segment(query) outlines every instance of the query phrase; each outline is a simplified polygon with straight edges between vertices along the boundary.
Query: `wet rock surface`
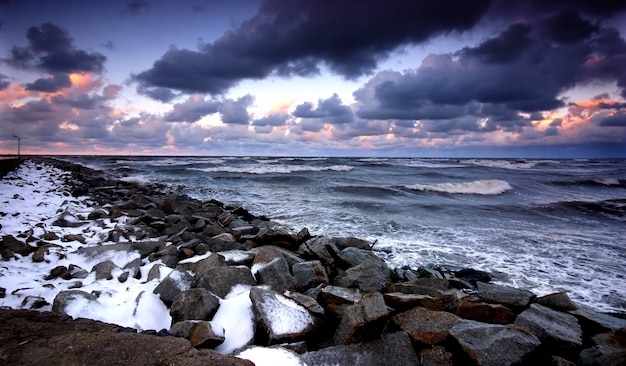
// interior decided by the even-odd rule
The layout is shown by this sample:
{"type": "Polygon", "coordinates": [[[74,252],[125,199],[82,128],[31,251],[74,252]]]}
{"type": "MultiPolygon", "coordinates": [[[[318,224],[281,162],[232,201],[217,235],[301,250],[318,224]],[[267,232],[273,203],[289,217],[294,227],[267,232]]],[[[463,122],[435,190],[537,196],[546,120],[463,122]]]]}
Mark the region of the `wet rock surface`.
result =
{"type": "MultiPolygon", "coordinates": [[[[491,274],[466,268],[457,270],[433,267],[391,268],[371,250],[372,244],[360,239],[313,236],[305,229],[298,232],[240,208],[227,207],[218,201],[201,202],[154,185],[140,185],[107,180],[101,172],[55,160],[44,160],[73,174],[70,184],[73,194],[89,195],[98,205],[88,217],[74,217],[71,212],[60,212],[56,221],[59,227],[81,226],[88,222],[128,217],[127,223],[110,230],[99,246],[84,246],[77,250],[93,259],[109,251],[121,252],[129,259],[124,266],[103,261],[90,272],[75,265],[60,265],[47,275],[52,279],[65,281],[78,289],[60,291],[54,300],[53,313],[0,309],[0,364],[83,364],[87,363],[108,364],[246,365],[250,362],[213,352],[229,335],[212,321],[233,288],[248,288],[254,323],[253,336],[248,345],[282,347],[295,351],[296,357],[308,365],[334,364],[343,365],[458,365],[619,364],[626,356],[626,319],[576,306],[564,292],[540,297],[529,291],[491,283],[491,274]],[[79,280],[92,275],[103,281],[127,281],[128,277],[159,282],[154,291],[171,313],[171,329],[154,330],[155,335],[139,334],[133,329],[82,319],[73,320],[62,313],[74,301],[97,302],[97,294],[81,291],[79,280]],[[149,271],[141,269],[150,262],[158,262],[149,271]]],[[[4,261],[32,254],[32,261],[54,260],[55,246],[38,237],[29,242],[19,237],[3,237],[0,246],[4,261]]],[[[41,298],[28,298],[28,307],[42,307],[41,298]]],[[[65,237],[69,241],[81,246],[81,237],[65,237]]],[[[9,295],[0,287],[0,297],[9,295]]],[[[48,240],[55,240],[51,229],[48,240]]]]}

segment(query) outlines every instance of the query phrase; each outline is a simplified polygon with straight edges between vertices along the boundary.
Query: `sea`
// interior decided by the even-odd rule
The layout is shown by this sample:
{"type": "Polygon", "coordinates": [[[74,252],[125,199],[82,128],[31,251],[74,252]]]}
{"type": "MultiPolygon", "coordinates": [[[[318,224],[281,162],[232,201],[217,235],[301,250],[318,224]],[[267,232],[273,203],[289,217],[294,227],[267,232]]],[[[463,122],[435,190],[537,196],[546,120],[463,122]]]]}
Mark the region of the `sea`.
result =
{"type": "Polygon", "coordinates": [[[302,157],[173,157],[67,156],[62,159],[107,172],[115,178],[142,183],[160,183],[183,194],[203,200],[215,199],[233,207],[242,207],[258,216],[264,215],[297,231],[305,227],[314,235],[363,238],[371,242],[375,251],[393,267],[419,267],[472,268],[490,272],[498,283],[529,289],[539,296],[565,290],[573,300],[602,312],[626,314],[626,159],[602,160],[582,159],[560,160],[302,157]]]}

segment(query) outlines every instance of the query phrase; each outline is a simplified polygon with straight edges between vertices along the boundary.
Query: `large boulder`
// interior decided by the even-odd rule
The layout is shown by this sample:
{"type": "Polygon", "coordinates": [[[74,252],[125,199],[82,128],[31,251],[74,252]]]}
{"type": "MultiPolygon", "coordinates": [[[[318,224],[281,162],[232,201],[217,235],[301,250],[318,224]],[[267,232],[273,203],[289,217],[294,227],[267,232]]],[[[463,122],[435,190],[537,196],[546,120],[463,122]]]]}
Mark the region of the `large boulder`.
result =
{"type": "Polygon", "coordinates": [[[366,262],[350,268],[342,274],[337,276],[335,279],[336,284],[343,287],[352,288],[356,288],[364,292],[382,292],[391,281],[391,272],[385,263],[366,262]]]}
{"type": "Polygon", "coordinates": [[[52,311],[62,314],[67,314],[66,309],[70,303],[79,300],[85,300],[89,303],[97,303],[97,297],[92,294],[83,291],[77,290],[66,290],[58,293],[53,300],[52,311]]]}
{"type": "Polygon", "coordinates": [[[556,311],[544,306],[537,304],[532,304],[529,308],[517,316],[514,324],[527,329],[537,336],[545,347],[553,353],[566,356],[571,355],[582,346],[582,330],[576,318],[572,315],[556,311]]]}
{"type": "Polygon", "coordinates": [[[360,301],[353,305],[347,307],[343,314],[339,325],[333,338],[333,345],[358,343],[378,339],[380,336],[390,314],[390,312],[385,303],[383,296],[379,293],[372,293],[364,296],[360,301]]]}
{"type": "Polygon", "coordinates": [[[311,261],[307,261],[293,264],[292,269],[293,275],[295,278],[300,289],[304,290],[315,287],[321,284],[329,284],[329,277],[322,263],[318,260],[311,261]]]}
{"type": "Polygon", "coordinates": [[[302,356],[307,365],[340,365],[363,366],[373,366],[377,365],[392,366],[419,365],[420,363],[411,343],[409,336],[403,332],[389,333],[381,339],[368,342],[346,345],[341,345],[324,348],[317,351],[304,353],[302,356]]]}
{"type": "Polygon", "coordinates": [[[308,310],[292,300],[274,291],[258,287],[253,287],[250,292],[250,297],[256,321],[256,327],[255,340],[259,343],[264,345],[301,340],[317,328],[316,319],[310,314],[308,310]]]}
{"type": "Polygon", "coordinates": [[[324,237],[314,237],[301,244],[297,253],[305,258],[318,259],[326,266],[334,266],[337,255],[340,251],[337,247],[335,239],[324,237]]]}
{"type": "Polygon", "coordinates": [[[152,293],[159,295],[159,296],[163,303],[169,306],[178,298],[181,292],[189,290],[192,286],[191,286],[193,278],[188,272],[179,270],[174,270],[164,278],[156,287],[152,293]]]}
{"type": "Polygon", "coordinates": [[[450,330],[450,335],[456,340],[463,350],[466,356],[474,363],[478,365],[491,366],[501,366],[522,364],[531,352],[532,352],[539,346],[541,342],[535,335],[524,329],[512,326],[497,325],[462,319],[457,322],[450,330]]]}
{"type": "Polygon", "coordinates": [[[565,291],[554,293],[542,296],[536,299],[536,303],[550,308],[554,310],[561,311],[574,311],[578,309],[578,307],[569,297],[565,291]]]}
{"type": "Polygon", "coordinates": [[[240,285],[255,286],[256,282],[249,268],[244,266],[226,266],[222,267],[216,267],[208,268],[201,272],[196,273],[193,279],[193,287],[200,287],[205,288],[221,298],[225,298],[231,290],[233,286],[240,285]]]}
{"type": "Polygon", "coordinates": [[[206,289],[202,288],[192,288],[188,290],[180,292],[172,304],[170,310],[170,314],[172,318],[172,324],[185,320],[209,320],[215,313],[218,309],[220,304],[218,298],[206,289]]]}
{"type": "Polygon", "coordinates": [[[417,307],[422,307],[431,310],[439,311],[443,310],[443,304],[442,299],[426,295],[412,294],[406,294],[399,292],[392,292],[383,294],[386,304],[397,311],[405,311],[417,307]]]}
{"type": "Polygon", "coordinates": [[[347,247],[341,251],[338,255],[342,262],[344,264],[348,267],[353,267],[363,263],[370,262],[377,264],[385,264],[384,260],[376,255],[370,250],[361,249],[354,247],[347,247]]]}
{"type": "Polygon", "coordinates": [[[528,307],[532,301],[536,298],[535,294],[527,290],[507,286],[485,283],[481,282],[477,282],[477,289],[478,287],[477,295],[486,302],[501,304],[508,307],[515,312],[519,313],[528,307]]]}
{"type": "Polygon", "coordinates": [[[266,285],[270,287],[274,290],[282,293],[288,290],[294,289],[297,285],[297,279],[289,272],[289,266],[285,258],[280,255],[268,263],[264,263],[257,267],[256,273],[255,275],[257,280],[260,285],[266,285]]]}
{"type": "Polygon", "coordinates": [[[415,308],[392,317],[391,322],[398,328],[409,334],[413,342],[424,345],[434,345],[443,342],[447,337],[450,329],[460,318],[454,314],[442,311],[434,311],[423,308],[415,308]]]}
{"type": "Polygon", "coordinates": [[[325,309],[338,320],[341,318],[344,312],[347,307],[354,304],[362,299],[363,295],[361,292],[355,289],[351,289],[335,286],[325,286],[319,293],[318,300],[325,309]]]}
{"type": "Polygon", "coordinates": [[[480,301],[474,301],[470,298],[463,298],[461,301],[456,311],[456,315],[462,318],[486,323],[499,324],[503,324],[503,325],[512,323],[515,319],[516,315],[511,309],[499,304],[490,304],[480,301]]]}
{"type": "Polygon", "coordinates": [[[16,253],[22,256],[26,256],[30,254],[35,248],[31,247],[25,243],[17,239],[11,235],[3,235],[0,244],[0,253],[2,253],[3,259],[7,260],[13,257],[13,253],[16,253]]]}

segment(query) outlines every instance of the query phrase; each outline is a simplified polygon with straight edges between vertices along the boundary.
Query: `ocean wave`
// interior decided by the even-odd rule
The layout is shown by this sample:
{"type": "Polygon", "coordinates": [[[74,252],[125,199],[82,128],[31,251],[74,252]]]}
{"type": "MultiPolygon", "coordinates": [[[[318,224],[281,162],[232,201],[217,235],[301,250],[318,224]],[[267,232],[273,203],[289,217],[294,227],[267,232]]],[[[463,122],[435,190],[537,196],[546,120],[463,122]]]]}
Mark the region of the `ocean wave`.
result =
{"type": "Polygon", "coordinates": [[[492,195],[497,195],[513,189],[508,182],[501,180],[478,180],[478,181],[455,183],[444,183],[425,185],[421,184],[407,185],[405,187],[413,190],[424,191],[430,191],[455,194],[469,194],[492,195]]]}
{"type": "Polygon", "coordinates": [[[481,166],[494,168],[509,169],[517,170],[528,169],[534,168],[540,161],[513,160],[502,160],[480,159],[473,159],[469,160],[465,160],[461,161],[462,163],[481,166]]]}
{"type": "Polygon", "coordinates": [[[585,186],[595,186],[618,187],[622,187],[626,185],[626,181],[621,180],[616,178],[608,177],[599,177],[593,178],[580,180],[580,179],[571,180],[567,180],[552,182],[556,185],[567,186],[574,186],[578,185],[585,186]]]}
{"type": "Polygon", "coordinates": [[[260,174],[287,174],[297,172],[306,172],[331,171],[344,172],[352,170],[352,166],[342,165],[320,166],[281,165],[263,165],[259,166],[243,166],[239,167],[235,166],[223,166],[203,168],[189,168],[189,170],[197,170],[209,173],[214,173],[218,172],[231,173],[260,174]]]}

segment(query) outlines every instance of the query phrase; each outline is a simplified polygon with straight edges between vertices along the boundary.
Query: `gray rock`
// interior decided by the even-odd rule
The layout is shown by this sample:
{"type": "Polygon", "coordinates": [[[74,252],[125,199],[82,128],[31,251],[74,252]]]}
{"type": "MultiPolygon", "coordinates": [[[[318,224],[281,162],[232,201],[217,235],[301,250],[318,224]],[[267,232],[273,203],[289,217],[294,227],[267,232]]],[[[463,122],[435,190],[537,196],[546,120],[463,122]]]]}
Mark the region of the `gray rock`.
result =
{"type": "Polygon", "coordinates": [[[385,264],[384,260],[376,255],[370,250],[359,249],[354,247],[349,247],[342,250],[338,255],[342,262],[346,264],[349,267],[353,267],[363,263],[370,262],[376,264],[381,265],[385,264]]]}
{"type": "Polygon", "coordinates": [[[276,227],[272,228],[262,228],[255,236],[254,240],[259,246],[268,245],[273,245],[292,250],[296,250],[298,247],[298,237],[297,233],[294,233],[288,229],[283,227],[276,227]]]}
{"type": "Polygon", "coordinates": [[[66,291],[62,291],[57,294],[53,300],[52,311],[59,313],[68,315],[66,311],[67,306],[72,302],[78,299],[84,299],[90,302],[97,302],[96,296],[86,292],[78,290],[68,290],[66,291]]]}
{"type": "Polygon", "coordinates": [[[398,292],[391,293],[383,293],[386,304],[396,310],[401,311],[405,311],[417,307],[421,307],[436,311],[441,311],[444,309],[442,299],[426,295],[412,294],[406,294],[398,292]]]}
{"type": "Polygon", "coordinates": [[[478,287],[477,295],[486,302],[493,303],[498,303],[508,307],[515,312],[520,312],[527,308],[536,297],[534,293],[523,289],[519,289],[507,286],[477,282],[477,289],[478,287]]]}
{"type": "Polygon", "coordinates": [[[297,281],[295,277],[291,275],[287,261],[280,255],[268,263],[263,265],[257,270],[256,275],[259,284],[269,286],[274,290],[280,293],[293,289],[297,286],[297,281]]]}
{"type": "Polygon", "coordinates": [[[358,343],[373,340],[380,338],[383,329],[390,314],[383,297],[380,293],[372,293],[364,296],[360,301],[353,305],[348,306],[342,315],[340,323],[333,337],[332,343],[336,345],[358,343]]]}
{"type": "Polygon", "coordinates": [[[164,266],[160,264],[156,264],[152,266],[148,272],[147,278],[146,281],[149,282],[155,279],[160,280],[160,268],[164,266]]]}
{"type": "Polygon", "coordinates": [[[626,328],[626,319],[618,318],[607,314],[601,313],[586,307],[581,307],[580,309],[568,312],[577,317],[585,332],[589,334],[595,334],[612,330],[616,330],[622,328],[626,328]]]}
{"type": "Polygon", "coordinates": [[[108,261],[101,262],[97,264],[92,268],[91,272],[96,274],[95,275],[96,280],[102,280],[100,279],[109,280],[113,279],[113,271],[120,268],[114,263],[110,260],[106,260],[108,261]]]}
{"type": "Polygon", "coordinates": [[[554,310],[561,311],[573,311],[578,309],[578,308],[569,297],[565,291],[554,293],[539,297],[536,299],[536,303],[550,308],[554,310]]]}
{"type": "Polygon", "coordinates": [[[527,329],[534,334],[540,339],[544,346],[559,355],[568,355],[582,346],[582,330],[576,318],[572,315],[556,311],[544,306],[537,304],[532,304],[529,308],[517,316],[514,324],[527,329]]]}
{"type": "Polygon", "coordinates": [[[338,249],[342,251],[343,250],[350,247],[356,248],[364,250],[371,250],[371,246],[369,242],[358,238],[352,237],[342,237],[340,238],[333,238],[338,249]]]}
{"type": "Polygon", "coordinates": [[[118,251],[122,252],[129,253],[133,251],[132,244],[128,243],[119,243],[115,244],[111,244],[95,246],[87,247],[81,247],[74,252],[91,258],[95,258],[102,255],[106,254],[112,251],[118,251]]]}
{"type": "Polygon", "coordinates": [[[407,334],[403,332],[397,332],[386,335],[382,339],[369,342],[347,345],[342,345],[323,348],[318,351],[308,352],[302,355],[302,356],[307,365],[340,365],[363,366],[380,366],[378,365],[390,366],[420,365],[420,363],[407,334]]]}
{"type": "Polygon", "coordinates": [[[34,249],[25,243],[17,239],[11,235],[3,235],[0,244],[0,250],[4,254],[6,250],[11,255],[3,255],[3,259],[8,259],[12,257],[14,252],[22,256],[26,256],[30,254],[34,249]]]}
{"type": "Polygon", "coordinates": [[[170,310],[170,314],[172,318],[172,324],[185,320],[210,320],[219,308],[220,304],[219,299],[209,291],[203,288],[191,288],[191,289],[180,292],[172,304],[170,310]]]}
{"type": "Polygon", "coordinates": [[[347,307],[356,303],[364,296],[359,290],[346,288],[335,286],[327,286],[322,288],[318,296],[318,300],[322,306],[339,320],[347,307]]]}
{"type": "Polygon", "coordinates": [[[604,366],[621,366],[626,365],[626,328],[621,328],[618,330],[596,335],[592,339],[595,346],[581,350],[578,361],[578,365],[585,366],[603,365],[604,366]]]}
{"type": "Polygon", "coordinates": [[[413,342],[420,344],[433,345],[443,342],[446,338],[450,329],[460,318],[454,314],[442,311],[434,311],[423,308],[415,308],[399,314],[392,317],[391,321],[395,326],[409,334],[413,342]]]}
{"type": "Polygon", "coordinates": [[[447,351],[445,347],[441,346],[435,346],[421,350],[419,354],[422,366],[455,366],[454,357],[453,353],[447,351]]]}
{"type": "Polygon", "coordinates": [[[127,271],[129,271],[129,275],[136,279],[140,279],[141,277],[141,268],[142,262],[141,258],[136,258],[136,259],[132,261],[125,265],[123,269],[127,271]]]}
{"type": "Polygon", "coordinates": [[[260,344],[265,345],[302,340],[309,334],[317,328],[316,319],[310,314],[308,310],[295,302],[276,292],[258,287],[253,287],[250,292],[250,297],[255,318],[256,324],[255,340],[260,344]]]}
{"type": "Polygon", "coordinates": [[[313,315],[319,318],[323,318],[325,314],[325,309],[313,298],[304,294],[296,292],[291,292],[289,291],[285,293],[285,296],[293,300],[300,305],[306,308],[313,315]]]}
{"type": "Polygon", "coordinates": [[[391,281],[391,272],[385,263],[366,262],[353,267],[352,267],[345,271],[342,275],[338,275],[335,279],[336,284],[343,287],[356,288],[364,292],[382,292],[391,281]]]}
{"type": "Polygon", "coordinates": [[[242,266],[226,266],[224,267],[214,267],[205,269],[201,272],[197,272],[193,279],[193,287],[200,287],[205,288],[221,298],[224,298],[231,290],[234,285],[244,285],[253,286],[257,284],[249,268],[242,266]]]}
{"type": "Polygon", "coordinates": [[[471,320],[463,320],[458,321],[450,330],[450,335],[459,343],[467,357],[477,364],[487,366],[501,366],[522,364],[527,356],[539,346],[541,342],[535,335],[522,328],[478,322],[471,320]]]}
{"type": "Polygon", "coordinates": [[[316,237],[306,241],[305,243],[301,244],[298,250],[298,254],[306,258],[318,259],[325,265],[330,266],[334,265],[336,256],[340,251],[337,247],[334,239],[323,237],[316,237]]]}
{"type": "Polygon", "coordinates": [[[470,298],[465,298],[460,303],[456,311],[456,315],[462,318],[486,323],[499,324],[503,324],[503,325],[512,323],[515,319],[516,315],[511,309],[499,304],[490,304],[480,301],[474,301],[470,298]]]}
{"type": "Polygon", "coordinates": [[[138,242],[133,242],[131,245],[133,249],[139,252],[142,258],[144,258],[153,253],[161,249],[165,246],[165,243],[160,241],[142,241],[138,242]]]}
{"type": "Polygon", "coordinates": [[[149,256],[150,261],[160,260],[167,266],[172,268],[177,265],[181,255],[179,251],[175,245],[171,244],[154,253],[149,256]]]}
{"type": "Polygon", "coordinates": [[[215,348],[224,342],[225,338],[225,333],[223,328],[216,324],[208,321],[199,321],[191,329],[189,336],[189,339],[192,347],[199,348],[215,348]]]}
{"type": "Polygon", "coordinates": [[[159,296],[163,303],[169,306],[178,298],[181,292],[189,290],[192,286],[193,277],[185,271],[177,270],[175,269],[162,280],[156,287],[152,293],[159,295],[159,296]]]}
{"type": "Polygon", "coordinates": [[[292,269],[293,275],[296,279],[300,289],[304,290],[315,287],[321,284],[329,284],[329,278],[327,273],[322,264],[318,259],[313,261],[307,261],[293,264],[292,269]]]}

